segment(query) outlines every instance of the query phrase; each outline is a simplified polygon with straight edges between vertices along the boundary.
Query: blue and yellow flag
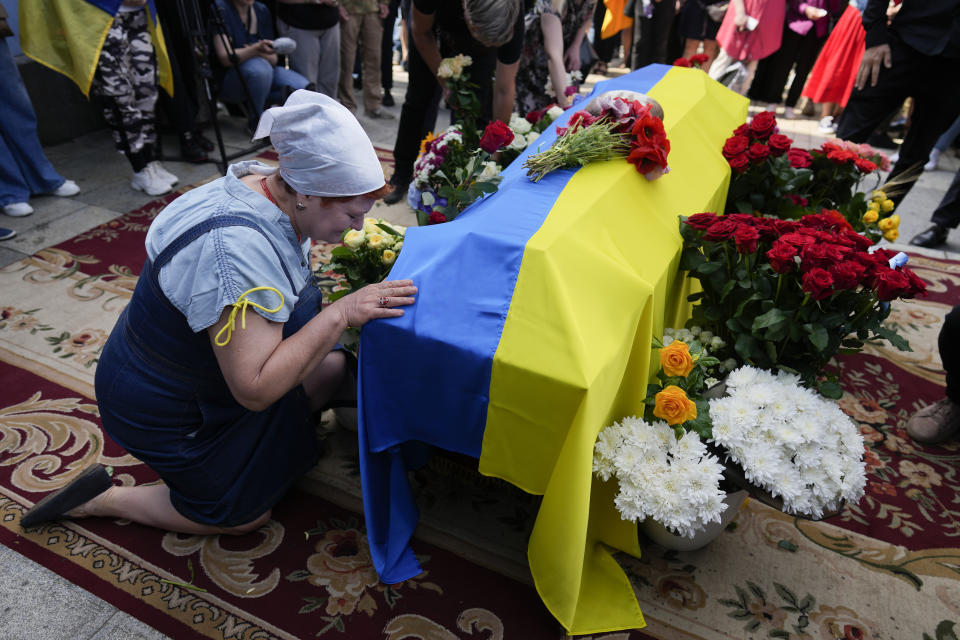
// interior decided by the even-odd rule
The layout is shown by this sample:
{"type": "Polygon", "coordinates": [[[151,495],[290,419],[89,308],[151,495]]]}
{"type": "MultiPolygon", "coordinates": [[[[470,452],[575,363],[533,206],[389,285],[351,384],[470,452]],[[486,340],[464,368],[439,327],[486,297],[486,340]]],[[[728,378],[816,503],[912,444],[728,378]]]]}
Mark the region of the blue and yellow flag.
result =
{"type": "MultiPolygon", "coordinates": [[[[393,583],[415,576],[420,570],[409,544],[418,516],[405,471],[423,460],[431,445],[479,458],[479,470],[543,497],[527,552],[536,587],[551,613],[573,634],[599,633],[645,625],[628,578],[611,555],[611,548],[639,555],[636,524],[622,520],[614,506],[615,482],[601,482],[592,476],[593,447],[600,429],[625,416],[642,414],[647,381],[658,365],[651,360],[651,339],[668,326],[681,326],[689,315],[688,282],[679,272],[679,215],[723,209],[731,170],[720,152],[727,135],[746,118],[747,102],[698,70],[654,65],[597,85],[588,99],[610,90],[627,89],[649,94],[665,108],[664,126],[671,141],[670,174],[648,182],[629,163],[619,159],[551,173],[538,183],[530,182],[521,166],[526,157],[556,141],[555,125],[505,170],[499,191],[468,209],[451,223],[408,230],[403,250],[389,278],[412,278],[419,288],[418,300],[399,318],[368,323],[363,330],[360,354],[360,445],[364,503],[371,554],[382,581],[393,583]]],[[[575,108],[560,117],[556,125],[565,125],[575,108]]]]}
{"type": "MultiPolygon", "coordinates": [[[[19,3],[20,42],[24,53],[41,64],[65,75],[75,82],[84,94],[88,97],[99,59],[102,47],[122,0],[29,0],[19,3]]],[[[153,0],[148,0],[147,6],[149,30],[157,57],[159,84],[169,95],[173,96],[173,77],[169,58],[153,0]]]]}

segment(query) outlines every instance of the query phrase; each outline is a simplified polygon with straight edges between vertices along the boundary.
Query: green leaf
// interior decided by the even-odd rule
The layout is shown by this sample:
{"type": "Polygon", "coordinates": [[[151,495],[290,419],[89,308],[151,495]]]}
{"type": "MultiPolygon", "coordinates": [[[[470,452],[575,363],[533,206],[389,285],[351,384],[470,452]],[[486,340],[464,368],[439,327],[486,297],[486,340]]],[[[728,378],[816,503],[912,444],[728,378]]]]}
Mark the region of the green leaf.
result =
{"type": "Polygon", "coordinates": [[[716,272],[723,268],[723,264],[720,262],[706,262],[696,267],[695,271],[697,275],[705,276],[716,272]]]}
{"type": "Polygon", "coordinates": [[[761,329],[778,325],[788,321],[789,315],[784,311],[775,307],[756,317],[752,324],[752,330],[755,332],[761,329]]]}
{"type": "Polygon", "coordinates": [[[753,336],[746,334],[740,334],[737,339],[734,347],[736,352],[743,361],[751,361],[755,359],[755,354],[760,350],[760,344],[753,336]]]}
{"type": "Polygon", "coordinates": [[[387,224],[382,223],[378,223],[375,225],[390,235],[397,238],[403,237],[403,234],[399,232],[387,224]]]}
{"type": "Polygon", "coordinates": [[[897,331],[890,327],[881,325],[876,331],[877,334],[888,341],[893,346],[902,351],[912,352],[913,351],[909,344],[897,331]]]}
{"type": "Polygon", "coordinates": [[[809,336],[810,341],[819,352],[822,353],[826,350],[829,342],[829,336],[825,328],[821,325],[817,325],[809,336]]]}
{"type": "Polygon", "coordinates": [[[686,421],[683,425],[686,430],[696,432],[704,441],[712,437],[712,421],[710,417],[709,406],[709,401],[702,399],[693,400],[697,407],[697,419],[686,421]]]}
{"type": "Polygon", "coordinates": [[[824,381],[819,384],[817,388],[820,394],[826,398],[837,399],[841,398],[843,394],[843,391],[841,386],[835,382],[829,381],[824,381]]]}
{"type": "Polygon", "coordinates": [[[955,622],[948,620],[943,620],[937,625],[935,633],[936,633],[936,640],[958,640],[955,630],[955,622]]]}
{"type": "Polygon", "coordinates": [[[332,249],[331,254],[332,258],[355,259],[357,258],[355,251],[347,247],[343,246],[337,246],[332,249]]]}

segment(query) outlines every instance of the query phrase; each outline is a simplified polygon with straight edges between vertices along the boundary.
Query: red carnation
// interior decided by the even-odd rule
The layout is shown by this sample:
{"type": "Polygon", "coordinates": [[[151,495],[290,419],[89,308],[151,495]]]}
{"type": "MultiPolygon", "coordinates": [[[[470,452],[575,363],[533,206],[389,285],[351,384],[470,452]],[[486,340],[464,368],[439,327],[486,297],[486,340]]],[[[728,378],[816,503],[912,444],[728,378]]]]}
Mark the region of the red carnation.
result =
{"type": "Polygon", "coordinates": [[[447,218],[444,214],[434,211],[429,214],[429,224],[435,224],[447,222],[447,218]]]}
{"type": "Polygon", "coordinates": [[[790,148],[786,154],[792,168],[809,168],[812,164],[812,157],[809,152],[803,149],[790,148]]]}
{"type": "Polygon", "coordinates": [[[705,63],[709,60],[709,56],[706,54],[693,54],[689,59],[690,63],[696,65],[701,65],[705,63]]]}
{"type": "Polygon", "coordinates": [[[684,222],[690,227],[701,230],[706,230],[715,223],[719,219],[716,213],[705,212],[691,215],[684,222]]]}
{"type": "Polygon", "coordinates": [[[775,114],[771,111],[765,111],[759,113],[754,116],[751,122],[750,127],[752,134],[755,138],[763,139],[768,137],[777,131],[775,114]]]}
{"type": "Polygon", "coordinates": [[[734,157],[746,152],[750,145],[750,141],[748,137],[743,135],[736,135],[727,139],[722,150],[722,155],[729,160],[734,157]]]}
{"type": "Polygon", "coordinates": [[[713,224],[707,231],[705,238],[710,241],[722,241],[732,237],[740,225],[736,222],[723,217],[713,224]]]}
{"type": "Polygon", "coordinates": [[[770,262],[772,269],[776,272],[782,274],[792,272],[796,264],[794,258],[797,254],[797,248],[787,243],[778,241],[774,243],[773,247],[765,253],[770,262]]]}
{"type": "Polygon", "coordinates": [[[858,156],[852,152],[847,150],[833,147],[826,152],[826,158],[836,164],[841,165],[851,163],[858,159],[858,156]]]}
{"type": "Polygon", "coordinates": [[[827,298],[833,293],[834,281],[833,277],[827,270],[820,268],[815,268],[802,275],[802,290],[810,294],[814,300],[821,300],[827,298]]]}
{"type": "Polygon", "coordinates": [[[744,153],[737,156],[727,159],[732,169],[737,173],[743,173],[750,167],[750,160],[746,153],[744,153]]]}
{"type": "Polygon", "coordinates": [[[492,154],[511,143],[514,137],[514,133],[509,126],[498,120],[490,123],[485,129],[479,143],[480,147],[488,153],[492,154]]]}
{"type": "Polygon", "coordinates": [[[910,279],[900,271],[891,269],[879,272],[876,276],[876,287],[879,300],[884,301],[889,301],[899,297],[904,294],[908,294],[912,288],[910,279]]]}
{"type": "Polygon", "coordinates": [[[691,62],[685,58],[681,57],[673,60],[673,66],[686,67],[691,67],[691,62]]]}
{"type": "Polygon", "coordinates": [[[768,143],[771,155],[775,156],[780,156],[787,152],[791,147],[793,140],[784,135],[778,133],[770,136],[768,143]]]}
{"type": "Polygon", "coordinates": [[[751,254],[756,252],[760,233],[756,228],[750,226],[742,225],[735,231],[734,235],[737,251],[741,254],[751,254]]]}
{"type": "Polygon", "coordinates": [[[869,160],[861,158],[856,158],[854,161],[855,166],[863,173],[866,174],[871,173],[877,169],[877,164],[869,160]]]}
{"type": "Polygon", "coordinates": [[[754,164],[759,164],[768,158],[770,154],[770,149],[768,146],[761,143],[752,143],[747,152],[748,157],[752,160],[754,164]]]}

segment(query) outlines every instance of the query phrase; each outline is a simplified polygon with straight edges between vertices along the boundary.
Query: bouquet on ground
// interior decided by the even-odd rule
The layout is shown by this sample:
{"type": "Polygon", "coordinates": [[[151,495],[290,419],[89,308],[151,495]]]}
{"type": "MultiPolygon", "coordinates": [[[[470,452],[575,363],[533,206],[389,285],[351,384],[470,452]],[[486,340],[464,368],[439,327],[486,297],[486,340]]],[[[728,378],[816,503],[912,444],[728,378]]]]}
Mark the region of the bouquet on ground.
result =
{"type": "Polygon", "coordinates": [[[777,506],[786,513],[817,519],[840,509],[844,501],[857,502],[863,496],[865,484],[864,442],[858,428],[837,404],[804,387],[797,376],[782,372],[776,374],[744,365],[726,377],[726,396],[709,401],[711,428],[710,442],[723,452],[728,463],[727,478],[734,477],[768,493],[780,502],[777,506]]]}
{"type": "Polygon", "coordinates": [[[495,192],[499,183],[501,166],[491,159],[494,153],[509,146],[516,136],[509,127],[501,122],[495,121],[486,127],[475,149],[467,146],[460,125],[452,125],[435,138],[431,133],[421,144],[421,152],[414,166],[414,178],[408,193],[408,204],[415,210],[420,226],[451,221],[468,206],[485,195],[495,192]]]}
{"type": "Polygon", "coordinates": [[[863,233],[876,242],[881,236],[891,241],[896,239],[899,217],[893,215],[893,202],[886,196],[900,191],[905,183],[915,179],[915,172],[908,172],[881,186],[879,171],[889,171],[890,163],[886,155],[866,145],[837,140],[826,141],[818,149],[808,150],[793,146],[793,140],[780,133],[774,113],[767,110],[754,116],[750,123],[739,126],[725,142],[722,153],[733,170],[725,210],[731,212],[759,213],[786,219],[796,219],[807,213],[828,209],[839,211],[856,231],[863,233]],[[871,175],[875,181],[875,189],[871,198],[857,188],[871,175]]]}
{"type": "Polygon", "coordinates": [[[690,68],[703,69],[703,65],[709,60],[709,56],[706,54],[695,54],[687,58],[681,57],[674,60],[673,66],[685,67],[690,68]]]}
{"type": "Polygon", "coordinates": [[[651,181],[668,172],[667,159],[670,147],[663,125],[663,112],[659,105],[647,96],[633,92],[611,92],[599,96],[584,109],[573,114],[567,127],[557,128],[558,138],[549,149],[528,157],[523,166],[532,181],[537,182],[550,172],[558,169],[575,167],[598,161],[623,158],[635,166],[637,171],[651,181]]]}
{"type": "Polygon", "coordinates": [[[593,470],[604,481],[616,476],[619,488],[615,504],[623,519],[640,521],[650,517],[678,535],[692,537],[708,523],[718,521],[728,506],[723,502],[727,492],[721,487],[724,468],[716,455],[708,451],[705,436],[710,436],[708,402],[701,397],[708,379],[708,371],[719,364],[716,358],[711,358],[697,341],[691,345],[665,336],[664,341],[654,340],[653,347],[659,349],[660,366],[654,383],[648,386],[643,418],[629,417],[602,429],[595,444],[593,470]]]}
{"type": "Polygon", "coordinates": [[[331,293],[328,299],[332,302],[365,286],[383,281],[389,273],[403,246],[406,228],[377,218],[366,218],[361,229],[348,229],[342,235],[341,244],[332,250],[330,263],[324,267],[323,272],[332,271],[343,275],[348,285],[331,293]]]}
{"type": "Polygon", "coordinates": [[[702,291],[688,296],[695,304],[690,322],[720,337],[726,346],[713,352],[722,360],[729,358],[765,369],[795,373],[807,384],[829,397],[840,397],[840,387],[824,377],[825,364],[838,352],[856,352],[868,341],[886,340],[903,351],[911,348],[895,330],[882,324],[890,312],[889,302],[898,298],[910,298],[927,293],[924,282],[904,265],[907,256],[879,248],[871,252],[872,241],[854,230],[840,213],[830,209],[793,220],[783,220],[740,213],[727,214],[701,213],[681,219],[682,250],[680,268],[699,281],[702,291]]]}

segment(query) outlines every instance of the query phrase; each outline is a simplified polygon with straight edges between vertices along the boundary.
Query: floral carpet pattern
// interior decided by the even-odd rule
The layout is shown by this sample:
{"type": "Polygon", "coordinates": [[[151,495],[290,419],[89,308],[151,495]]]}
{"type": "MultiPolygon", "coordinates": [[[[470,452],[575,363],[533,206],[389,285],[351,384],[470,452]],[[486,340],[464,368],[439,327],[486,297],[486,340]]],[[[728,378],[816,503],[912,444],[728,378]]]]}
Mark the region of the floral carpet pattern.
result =
{"type": "MultiPolygon", "coordinates": [[[[26,531],[18,526],[22,511],[96,461],[112,467],[115,481],[127,485],[155,482],[155,475],[102,434],[92,383],[99,351],[133,289],[144,258],[143,237],[153,217],[178,194],[172,194],[0,271],[0,542],[37,561],[174,638],[288,638],[559,639],[565,636],[529,584],[524,548],[539,500],[497,480],[478,476],[469,460],[440,456],[413,477],[423,518],[414,546],[425,572],[397,586],[381,584],[372,568],[360,508],[355,436],[328,418],[317,430],[327,443],[326,455],[300,486],[275,508],[273,521],[255,533],[237,537],[168,535],[130,522],[95,519],[52,524],[26,531]]],[[[633,583],[649,626],[643,630],[596,634],[591,640],[718,638],[953,638],[960,615],[960,480],[957,475],[960,446],[914,446],[903,427],[914,410],[941,397],[943,376],[935,346],[941,318],[960,298],[960,262],[917,256],[910,263],[930,285],[930,297],[894,306],[890,319],[913,344],[912,354],[878,347],[835,364],[846,392],[839,404],[858,422],[868,444],[869,482],[865,498],[826,523],[795,519],[750,500],[720,538],[703,550],[678,553],[647,543],[642,558],[618,556],[633,583]]],[[[317,245],[313,257],[322,263],[330,247],[317,245]]]]}

